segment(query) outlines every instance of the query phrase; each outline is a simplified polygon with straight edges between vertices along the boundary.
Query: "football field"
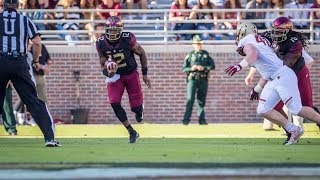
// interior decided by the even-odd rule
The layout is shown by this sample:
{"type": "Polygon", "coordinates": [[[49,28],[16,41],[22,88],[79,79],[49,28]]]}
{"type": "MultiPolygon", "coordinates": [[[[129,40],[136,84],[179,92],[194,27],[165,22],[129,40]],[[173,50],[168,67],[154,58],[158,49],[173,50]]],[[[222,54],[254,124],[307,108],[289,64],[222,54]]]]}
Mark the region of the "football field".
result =
{"type": "Polygon", "coordinates": [[[132,125],[141,134],[136,144],[128,144],[128,135],[125,129],[120,125],[56,125],[56,136],[63,146],[58,148],[45,148],[41,133],[38,127],[24,126],[18,126],[18,136],[12,137],[7,135],[4,130],[0,131],[0,179],[19,179],[19,174],[28,179],[35,179],[41,177],[47,179],[46,175],[64,179],[71,178],[81,179],[100,178],[106,179],[119,178],[141,178],[165,179],[169,178],[208,179],[214,177],[235,179],[248,177],[253,178],[261,177],[275,179],[279,177],[293,179],[320,179],[320,132],[316,124],[305,123],[305,133],[296,145],[287,146],[281,145],[285,138],[280,128],[276,127],[276,131],[264,131],[261,124],[245,124],[211,124],[204,126],[193,124],[186,126],[174,124],[148,124],[132,125]]]}

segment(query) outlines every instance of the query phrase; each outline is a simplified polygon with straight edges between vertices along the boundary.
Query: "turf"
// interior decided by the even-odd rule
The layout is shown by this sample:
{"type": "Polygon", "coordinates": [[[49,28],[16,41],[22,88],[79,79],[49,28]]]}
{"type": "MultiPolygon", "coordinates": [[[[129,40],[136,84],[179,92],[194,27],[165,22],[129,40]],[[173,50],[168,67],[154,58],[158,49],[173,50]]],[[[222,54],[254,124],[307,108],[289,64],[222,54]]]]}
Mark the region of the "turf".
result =
{"type": "Polygon", "coordinates": [[[141,125],[133,125],[142,136],[136,144],[128,144],[128,137],[127,133],[121,125],[56,125],[57,137],[64,146],[60,148],[45,148],[43,142],[42,136],[38,127],[20,126],[18,129],[19,136],[13,137],[7,136],[3,131],[0,135],[0,167],[4,168],[29,166],[27,167],[58,167],[65,166],[69,167],[86,166],[123,166],[127,167],[134,166],[149,167],[153,166],[157,167],[161,166],[166,167],[170,166],[177,167],[207,167],[226,166],[230,165],[235,166],[283,165],[292,166],[320,166],[320,155],[319,157],[320,146],[319,129],[313,124],[305,124],[305,134],[297,145],[285,146],[281,144],[285,138],[279,128],[274,131],[263,131],[260,124],[216,124],[207,126],[191,125],[187,126],[179,125],[165,125],[143,124],[141,125]]]}

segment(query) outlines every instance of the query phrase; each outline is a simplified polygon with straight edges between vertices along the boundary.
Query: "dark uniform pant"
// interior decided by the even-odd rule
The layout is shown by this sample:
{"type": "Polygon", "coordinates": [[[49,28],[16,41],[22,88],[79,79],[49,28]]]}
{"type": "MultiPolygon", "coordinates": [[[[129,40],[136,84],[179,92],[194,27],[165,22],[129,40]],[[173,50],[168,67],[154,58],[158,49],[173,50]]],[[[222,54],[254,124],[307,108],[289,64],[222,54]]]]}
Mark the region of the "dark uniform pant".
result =
{"type": "Polygon", "coordinates": [[[206,122],[205,117],[205,110],[204,110],[206,99],[208,87],[208,80],[206,79],[202,79],[198,80],[190,79],[192,80],[188,80],[187,89],[187,101],[186,108],[184,116],[183,123],[187,123],[186,124],[190,122],[190,118],[192,113],[193,105],[195,100],[195,96],[196,94],[197,102],[197,114],[199,118],[199,124],[204,123],[206,122]]]}
{"type": "Polygon", "coordinates": [[[38,98],[34,82],[31,80],[31,76],[29,72],[29,66],[25,57],[0,56],[0,113],[2,114],[4,98],[5,98],[6,87],[9,80],[12,82],[15,88],[21,99],[27,107],[32,116],[40,128],[44,136],[45,140],[54,140],[54,127],[53,120],[49,112],[45,103],[38,98]]]}
{"type": "Polygon", "coordinates": [[[17,132],[16,127],[16,120],[13,112],[12,97],[12,89],[9,85],[6,89],[6,95],[4,100],[3,109],[2,117],[5,130],[9,133],[15,133],[17,132]]]}

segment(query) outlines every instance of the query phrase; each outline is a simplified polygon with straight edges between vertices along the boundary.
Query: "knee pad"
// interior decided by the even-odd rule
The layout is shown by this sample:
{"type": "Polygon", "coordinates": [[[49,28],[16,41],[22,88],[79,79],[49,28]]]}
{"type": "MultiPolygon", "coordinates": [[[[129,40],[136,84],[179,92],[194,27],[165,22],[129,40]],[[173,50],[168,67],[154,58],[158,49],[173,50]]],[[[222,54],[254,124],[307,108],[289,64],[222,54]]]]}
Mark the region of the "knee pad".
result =
{"type": "Polygon", "coordinates": [[[264,105],[259,103],[258,107],[257,108],[257,114],[261,115],[269,111],[267,110],[266,109],[264,105]]]}
{"type": "Polygon", "coordinates": [[[124,109],[122,107],[120,103],[112,103],[111,105],[118,119],[122,122],[126,121],[127,119],[126,113],[124,109]]]}
{"type": "Polygon", "coordinates": [[[131,107],[131,111],[135,113],[139,113],[143,112],[143,105],[141,105],[137,107],[131,107]]]}

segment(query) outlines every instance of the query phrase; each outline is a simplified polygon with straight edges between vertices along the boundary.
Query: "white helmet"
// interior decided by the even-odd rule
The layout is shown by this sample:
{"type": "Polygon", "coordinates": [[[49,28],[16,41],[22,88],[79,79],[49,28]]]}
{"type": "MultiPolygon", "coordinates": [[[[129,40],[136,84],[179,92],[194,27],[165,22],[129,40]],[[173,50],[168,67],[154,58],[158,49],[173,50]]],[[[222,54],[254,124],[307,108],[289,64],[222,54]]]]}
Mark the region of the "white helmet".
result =
{"type": "Polygon", "coordinates": [[[257,27],[253,24],[249,22],[245,22],[240,24],[237,26],[236,34],[235,35],[236,37],[235,41],[237,45],[241,39],[246,36],[250,34],[257,34],[258,32],[257,27]]]}

